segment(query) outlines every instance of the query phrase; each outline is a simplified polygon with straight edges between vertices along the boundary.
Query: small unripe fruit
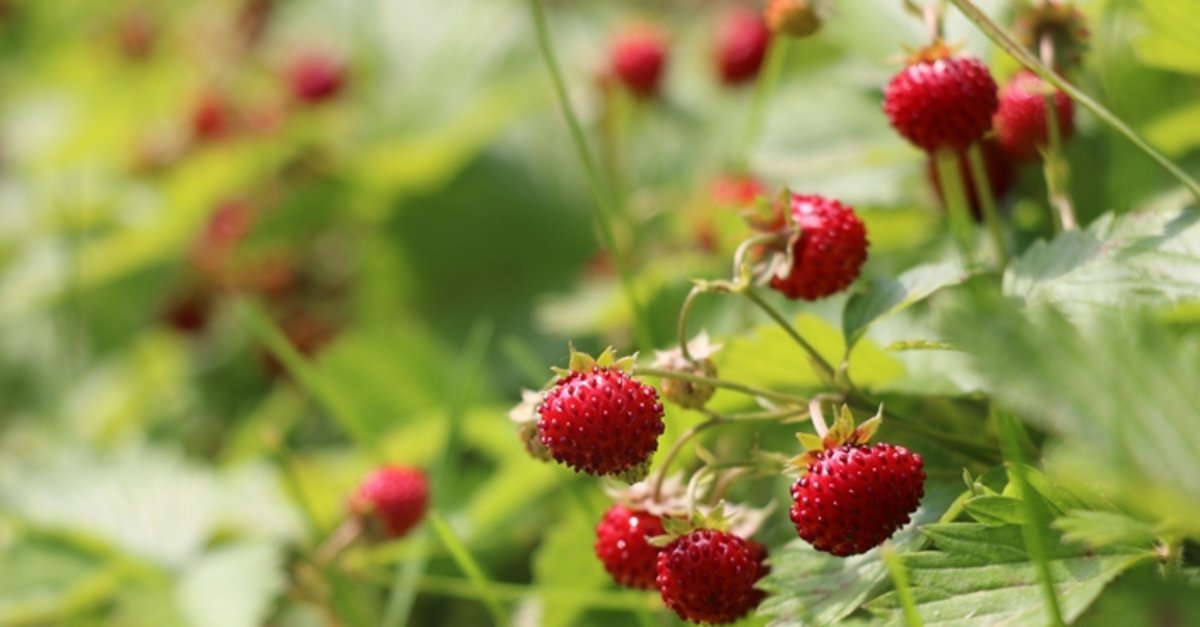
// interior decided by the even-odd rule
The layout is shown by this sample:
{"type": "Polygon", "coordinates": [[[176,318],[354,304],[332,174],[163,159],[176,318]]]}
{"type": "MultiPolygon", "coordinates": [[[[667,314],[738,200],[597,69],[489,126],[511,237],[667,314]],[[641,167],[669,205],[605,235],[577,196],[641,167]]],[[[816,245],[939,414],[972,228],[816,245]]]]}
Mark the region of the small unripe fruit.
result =
{"type": "Polygon", "coordinates": [[[817,32],[821,25],[821,19],[815,7],[816,0],[768,0],[765,10],[766,21],[772,31],[779,34],[796,38],[802,38],[807,37],[817,32]]]}

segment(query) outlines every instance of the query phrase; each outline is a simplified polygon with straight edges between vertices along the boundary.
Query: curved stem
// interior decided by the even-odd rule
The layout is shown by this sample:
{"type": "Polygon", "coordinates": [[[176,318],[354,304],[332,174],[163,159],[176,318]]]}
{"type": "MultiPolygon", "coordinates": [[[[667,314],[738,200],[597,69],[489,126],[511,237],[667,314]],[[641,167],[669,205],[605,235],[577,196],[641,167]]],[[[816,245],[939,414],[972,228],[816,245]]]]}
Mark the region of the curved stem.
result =
{"type": "Polygon", "coordinates": [[[741,169],[747,169],[752,148],[760,136],[765,122],[766,103],[775,89],[781,75],[789,41],[788,37],[772,35],[767,59],[755,87],[746,124],[738,147],[737,166],[741,169]]]}
{"type": "Polygon", "coordinates": [[[687,324],[693,304],[698,296],[706,291],[698,285],[693,285],[681,306],[678,319],[678,341],[681,352],[684,358],[689,362],[695,361],[689,351],[688,343],[687,324]]]}
{"type": "Polygon", "coordinates": [[[1000,268],[1006,267],[1008,259],[1008,253],[1002,225],[998,213],[979,142],[974,142],[968,150],[968,159],[972,177],[975,184],[976,195],[982,211],[985,224],[997,254],[1000,268]]]}
{"type": "Polygon", "coordinates": [[[755,397],[760,397],[783,402],[799,404],[806,404],[809,400],[806,398],[772,390],[742,384],[721,379],[717,379],[668,370],[642,366],[634,366],[634,374],[660,377],[698,384],[711,385],[715,387],[728,389],[755,397]]]}
{"type": "Polygon", "coordinates": [[[612,221],[617,213],[617,202],[609,188],[603,184],[586,139],[580,122],[570,102],[550,37],[542,0],[528,0],[533,20],[538,47],[554,88],[557,99],[568,126],[579,159],[584,168],[596,209],[596,215],[604,245],[613,257],[624,295],[632,311],[635,330],[639,345],[648,348],[654,345],[643,307],[637,296],[628,262],[618,247],[612,221]]]}
{"type": "Polygon", "coordinates": [[[317,568],[322,570],[327,566],[344,550],[362,535],[364,530],[361,520],[356,516],[351,516],[335,529],[315,553],[312,561],[317,568]]]}
{"type": "Polygon", "coordinates": [[[838,387],[835,381],[835,371],[828,361],[821,356],[812,345],[807,342],[784,316],[752,288],[748,287],[741,292],[782,327],[787,334],[807,353],[810,361],[819,378],[827,385],[838,387]]]}
{"type": "Polygon", "coordinates": [[[713,415],[708,419],[691,427],[676,440],[666,454],[661,464],[656,476],[653,491],[653,498],[656,502],[660,500],[662,486],[672,461],[678,456],[684,446],[700,433],[724,421],[719,415],[713,415]]]}
{"type": "Polygon", "coordinates": [[[997,45],[1015,59],[1091,111],[1101,120],[1123,136],[1155,161],[1188,188],[1196,198],[1200,200],[1200,184],[1164,155],[1152,147],[1121,119],[1087,94],[1049,69],[994,22],[970,0],[948,0],[953,4],[997,45]]]}

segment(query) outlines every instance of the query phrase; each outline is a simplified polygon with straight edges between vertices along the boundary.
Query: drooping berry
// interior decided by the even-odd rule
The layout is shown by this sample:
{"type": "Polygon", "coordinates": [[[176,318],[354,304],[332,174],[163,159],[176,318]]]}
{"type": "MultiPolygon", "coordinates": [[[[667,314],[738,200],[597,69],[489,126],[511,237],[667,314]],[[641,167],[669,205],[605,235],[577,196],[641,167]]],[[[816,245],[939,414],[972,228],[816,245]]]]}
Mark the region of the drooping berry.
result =
{"type": "Polygon", "coordinates": [[[421,469],[396,466],[382,466],[369,473],[350,498],[350,508],[352,513],[369,524],[375,525],[388,538],[398,538],[407,534],[423,517],[428,505],[429,496],[427,477],[421,469]]]}
{"type": "Polygon", "coordinates": [[[624,586],[640,589],[653,589],[655,585],[657,557],[660,549],[647,542],[647,538],[665,534],[661,518],[648,512],[633,510],[618,504],[610,507],[598,524],[596,530],[595,553],[606,569],[616,582],[624,586]]]}
{"type": "Polygon", "coordinates": [[[727,85],[738,85],[752,80],[757,76],[765,57],[770,41],[770,31],[760,14],[748,8],[739,6],[730,9],[720,17],[716,34],[715,63],[721,81],[727,85]]]}
{"type": "MultiPolygon", "coordinates": [[[[1010,159],[993,139],[989,138],[980,143],[984,166],[992,196],[997,201],[1005,196],[1015,182],[1016,172],[1010,159]]],[[[958,153],[958,160],[960,175],[964,183],[971,214],[977,221],[983,218],[978,189],[966,154],[958,153]]],[[[940,202],[945,205],[940,178],[933,155],[928,155],[926,170],[927,178],[940,202]]]]}
{"type": "Polygon", "coordinates": [[[292,61],[288,69],[288,80],[294,99],[307,104],[318,104],[335,98],[342,90],[346,81],[347,69],[342,61],[324,52],[311,51],[300,54],[292,61]]]}
{"type": "Polygon", "coordinates": [[[665,604],[681,618],[697,623],[721,624],[736,621],[758,606],[766,594],[754,586],[769,570],[765,563],[766,552],[765,547],[727,532],[710,529],[699,529],[675,539],[658,554],[656,583],[665,604]]]}
{"type": "Polygon", "coordinates": [[[905,138],[916,146],[928,152],[944,149],[963,151],[987,132],[991,126],[992,117],[998,107],[997,86],[986,65],[971,56],[952,57],[945,46],[935,45],[920,54],[917,59],[894,76],[885,89],[883,108],[894,128],[905,138]]]}
{"type": "Polygon", "coordinates": [[[839,292],[849,286],[858,276],[867,256],[868,241],[865,227],[851,208],[835,200],[816,195],[795,195],[790,196],[790,220],[799,230],[799,237],[793,237],[790,250],[791,266],[785,269],[787,274],[777,274],[771,278],[770,287],[793,299],[800,298],[811,301],[839,292]]]}
{"type": "MultiPolygon", "coordinates": [[[[716,379],[717,367],[711,356],[720,349],[721,345],[712,343],[705,331],[687,343],[688,353],[686,357],[681,348],[664,351],[657,351],[654,365],[657,369],[686,376],[708,379],[716,379]]],[[[663,397],[668,401],[686,409],[702,409],[715,393],[716,388],[712,383],[688,380],[670,376],[663,376],[661,384],[663,397]]]]}
{"type": "Polygon", "coordinates": [[[210,91],[201,95],[195,103],[191,113],[190,121],[193,138],[197,141],[214,141],[226,137],[233,131],[235,124],[235,114],[232,106],[225,97],[214,91],[210,91]]]}
{"type": "Polygon", "coordinates": [[[657,449],[658,437],[664,430],[664,410],[655,389],[632,378],[618,362],[614,365],[611,348],[595,360],[573,352],[571,370],[562,372],[554,387],[547,392],[538,410],[538,428],[542,441],[556,460],[578,471],[596,475],[614,475],[638,481],[637,473],[644,473],[651,454],[657,449]]]}
{"type": "MultiPolygon", "coordinates": [[[[1021,161],[1036,160],[1040,153],[1049,143],[1049,131],[1046,96],[1053,88],[1034,73],[1024,70],[1017,73],[1000,92],[998,109],[993,120],[997,142],[1011,158],[1021,161]]],[[[1063,141],[1069,139],[1074,131],[1074,102],[1062,91],[1052,90],[1059,137],[1063,141]]]]}
{"type": "Polygon", "coordinates": [[[816,7],[817,0],[768,0],[765,10],[766,20],[771,30],[776,33],[796,38],[802,38],[810,36],[818,31],[822,22],[816,7]]]}
{"type": "Polygon", "coordinates": [[[807,472],[793,484],[791,491],[793,502],[789,515],[800,537],[819,550],[839,556],[847,556],[862,553],[880,544],[908,522],[923,496],[924,471],[921,457],[903,447],[882,443],[871,446],[849,443],[821,451],[807,467],[807,472]]]}
{"type": "Polygon", "coordinates": [[[621,83],[633,94],[642,98],[650,98],[657,95],[668,60],[668,46],[666,37],[658,27],[648,25],[639,25],[629,27],[619,32],[612,41],[610,47],[610,60],[613,71],[621,83]]]}
{"type": "Polygon", "coordinates": [[[751,205],[761,195],[765,193],[765,187],[761,181],[749,174],[728,174],[716,178],[711,187],[711,196],[713,201],[719,205],[735,207],[745,207],[751,205]]]}
{"type": "Polygon", "coordinates": [[[1064,73],[1080,64],[1088,47],[1089,32],[1084,14],[1072,2],[1060,0],[1033,0],[1017,2],[1011,31],[1018,42],[1039,57],[1044,56],[1043,42],[1049,45],[1049,51],[1053,58],[1054,71],[1064,73]]]}

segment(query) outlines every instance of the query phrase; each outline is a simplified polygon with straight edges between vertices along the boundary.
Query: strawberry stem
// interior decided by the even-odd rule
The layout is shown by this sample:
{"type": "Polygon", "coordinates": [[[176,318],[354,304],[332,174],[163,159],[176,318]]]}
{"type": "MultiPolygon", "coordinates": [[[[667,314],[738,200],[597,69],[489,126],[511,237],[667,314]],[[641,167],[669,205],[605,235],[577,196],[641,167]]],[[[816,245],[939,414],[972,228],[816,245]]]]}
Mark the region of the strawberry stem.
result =
{"type": "Polygon", "coordinates": [[[688,346],[687,322],[693,305],[698,296],[706,291],[699,285],[693,285],[681,306],[678,318],[678,341],[682,355],[688,362],[694,362],[688,346]]]}
{"type": "Polygon", "coordinates": [[[611,189],[603,184],[578,117],[571,105],[550,38],[544,7],[541,0],[529,0],[529,5],[534,24],[537,44],[563,114],[567,122],[578,157],[584,169],[593,199],[603,244],[613,257],[625,298],[633,314],[634,329],[639,345],[645,348],[653,347],[653,338],[646,319],[645,312],[637,296],[628,261],[618,246],[613,226],[613,222],[618,212],[617,200],[611,189]]]}
{"type": "Polygon", "coordinates": [[[829,430],[828,424],[824,417],[819,399],[813,398],[809,404],[809,413],[810,419],[814,427],[816,434],[824,439],[829,430]]]}
{"type": "Polygon", "coordinates": [[[1196,198],[1200,200],[1200,184],[1164,155],[1151,146],[1121,119],[1083,91],[1055,73],[980,10],[971,0],[948,0],[953,4],[992,41],[1025,67],[1035,72],[1045,80],[1066,93],[1074,100],[1091,111],[1098,118],[1123,136],[1160,165],[1184,185],[1196,198]]]}
{"type": "Polygon", "coordinates": [[[656,502],[660,501],[662,488],[668,470],[672,462],[682,450],[684,446],[699,434],[723,422],[722,416],[714,414],[704,421],[693,425],[679,437],[665,455],[656,474],[653,491],[653,500],[656,502]]]}
{"type": "Polygon", "coordinates": [[[803,337],[783,315],[751,287],[747,286],[741,292],[761,309],[779,325],[807,354],[814,370],[824,384],[837,389],[843,389],[837,382],[835,370],[825,358],[821,356],[811,344],[806,341],[803,337]]]}
{"type": "Polygon", "coordinates": [[[969,262],[974,261],[973,230],[968,202],[959,164],[959,156],[952,149],[939,149],[934,154],[936,170],[948,216],[950,230],[958,243],[964,258],[969,262]]]}
{"type": "MultiPolygon", "coordinates": [[[[1048,201],[1052,210],[1056,227],[1063,232],[1078,229],[1071,198],[1067,189],[1068,165],[1062,154],[1062,141],[1054,90],[1047,90],[1044,96],[1048,143],[1043,155],[1043,173],[1047,186],[1048,201]]],[[[1054,46],[1052,37],[1048,34],[1043,34],[1039,45],[1042,61],[1047,67],[1054,68],[1054,46]]]]}
{"type": "Polygon", "coordinates": [[[754,90],[747,119],[739,145],[736,164],[739,170],[747,170],[753,147],[761,135],[766,116],[766,104],[770,96],[774,92],[779,80],[786,57],[789,41],[788,37],[773,34],[770,39],[768,55],[754,90]]]}
{"type": "Polygon", "coordinates": [[[788,403],[803,404],[808,402],[807,398],[763,388],[756,387],[721,379],[712,378],[680,372],[645,366],[634,366],[634,374],[671,379],[697,384],[710,385],[735,391],[754,397],[759,397],[788,403]]]}
{"type": "Polygon", "coordinates": [[[975,184],[976,193],[982,212],[984,221],[996,252],[1000,268],[1006,267],[1008,260],[1008,252],[1002,224],[998,213],[979,142],[975,142],[970,147],[967,155],[972,178],[975,184]]]}
{"type": "Polygon", "coordinates": [[[344,520],[330,535],[322,544],[314,554],[313,563],[319,569],[323,570],[343,551],[362,535],[364,529],[361,518],[352,515],[344,520]]]}

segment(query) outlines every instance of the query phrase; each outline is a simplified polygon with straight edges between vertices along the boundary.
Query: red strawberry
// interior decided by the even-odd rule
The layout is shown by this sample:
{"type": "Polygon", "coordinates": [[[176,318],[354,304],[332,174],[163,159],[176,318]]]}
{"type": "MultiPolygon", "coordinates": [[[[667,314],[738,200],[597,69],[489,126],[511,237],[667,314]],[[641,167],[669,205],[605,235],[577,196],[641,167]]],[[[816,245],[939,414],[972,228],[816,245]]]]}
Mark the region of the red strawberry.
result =
{"type": "Polygon", "coordinates": [[[713,183],[711,189],[711,196],[714,202],[720,205],[739,207],[744,207],[753,204],[757,197],[765,193],[765,187],[760,181],[752,176],[744,174],[730,174],[718,177],[713,183]]]}
{"type": "Polygon", "coordinates": [[[170,298],[165,309],[162,314],[163,320],[169,327],[184,334],[195,335],[203,331],[207,324],[213,308],[213,295],[201,286],[192,286],[170,298]]]}
{"type": "Polygon", "coordinates": [[[991,126],[992,117],[998,107],[997,86],[986,65],[973,57],[952,57],[945,46],[937,45],[920,53],[919,58],[892,78],[885,90],[883,108],[894,128],[911,143],[928,152],[944,148],[962,151],[983,136],[991,126]]]}
{"type": "Polygon", "coordinates": [[[595,548],[596,555],[616,582],[624,586],[640,589],[651,589],[655,587],[656,566],[659,549],[647,542],[646,538],[665,534],[661,518],[648,512],[632,510],[618,504],[611,507],[597,525],[595,548]]]}
{"type": "Polygon", "coordinates": [[[665,604],[681,618],[697,623],[729,623],[739,619],[758,606],[766,594],[754,586],[770,569],[765,565],[766,549],[757,543],[743,539],[730,533],[711,529],[699,529],[675,539],[658,554],[656,583],[665,604]]]}
{"type": "Polygon", "coordinates": [[[346,80],[346,69],[344,63],[328,54],[317,52],[307,52],[295,58],[288,69],[288,79],[293,96],[299,101],[308,104],[316,104],[335,98],[341,91],[346,80]]]}
{"type": "Polygon", "coordinates": [[[364,520],[378,524],[378,528],[388,537],[397,538],[406,535],[424,516],[429,500],[427,477],[421,469],[395,466],[381,466],[367,475],[350,499],[350,508],[353,514],[364,520]]]}
{"type": "Polygon", "coordinates": [[[865,228],[852,209],[835,200],[816,195],[791,195],[790,200],[790,220],[799,230],[799,237],[792,238],[791,249],[792,264],[786,276],[773,276],[769,285],[792,299],[801,298],[812,301],[843,290],[857,278],[867,257],[868,242],[865,228]]]}
{"type": "MultiPolygon", "coordinates": [[[[994,140],[990,138],[981,143],[982,153],[985,169],[992,194],[995,199],[1000,199],[1008,192],[1015,180],[1016,172],[1009,158],[994,140]]],[[[977,221],[982,219],[982,210],[974,178],[966,155],[959,152],[958,157],[960,173],[964,182],[971,212],[977,221]]],[[[940,179],[933,155],[928,156],[926,170],[926,175],[938,198],[944,204],[940,179]]]]}
{"type": "Polygon", "coordinates": [[[877,416],[855,428],[849,410],[844,407],[832,430],[825,429],[823,416],[814,411],[813,421],[821,435],[803,434],[797,436],[809,451],[790,462],[805,472],[790,488],[793,502],[789,515],[800,537],[818,550],[842,557],[862,553],[880,544],[907,523],[923,497],[924,472],[922,458],[903,447],[882,443],[869,447],[865,444],[881,423],[881,417],[877,416]]]}
{"type": "Polygon", "coordinates": [[[634,480],[644,477],[650,456],[657,448],[657,440],[664,430],[664,410],[655,389],[632,378],[626,370],[632,362],[626,358],[615,362],[611,347],[597,359],[572,350],[571,370],[560,372],[560,377],[538,407],[538,427],[542,442],[556,460],[576,470],[595,475],[615,475],[634,480]]]}
{"type": "MultiPolygon", "coordinates": [[[[1034,73],[1024,70],[1017,73],[1001,91],[999,98],[999,106],[993,120],[997,140],[1006,153],[1015,160],[1025,161],[1037,159],[1040,150],[1049,144],[1049,131],[1045,96],[1052,88],[1034,73]]],[[[1054,90],[1053,97],[1060,139],[1066,141],[1074,132],[1074,103],[1063,91],[1054,90]]]]}
{"type": "Polygon", "coordinates": [[[736,7],[729,10],[721,16],[716,35],[715,61],[720,78],[726,85],[737,85],[754,79],[757,75],[765,57],[770,40],[770,31],[759,13],[745,7],[736,7]]]}
{"type": "Polygon", "coordinates": [[[224,97],[215,92],[207,92],[196,101],[191,114],[191,125],[193,138],[198,141],[211,141],[220,139],[230,134],[234,126],[234,113],[230,104],[224,97]]]}
{"type": "Polygon", "coordinates": [[[658,28],[646,25],[628,28],[617,35],[613,40],[610,47],[610,58],[614,73],[620,81],[627,89],[638,97],[647,98],[655,96],[658,92],[662,77],[668,58],[666,38],[658,28]]]}

